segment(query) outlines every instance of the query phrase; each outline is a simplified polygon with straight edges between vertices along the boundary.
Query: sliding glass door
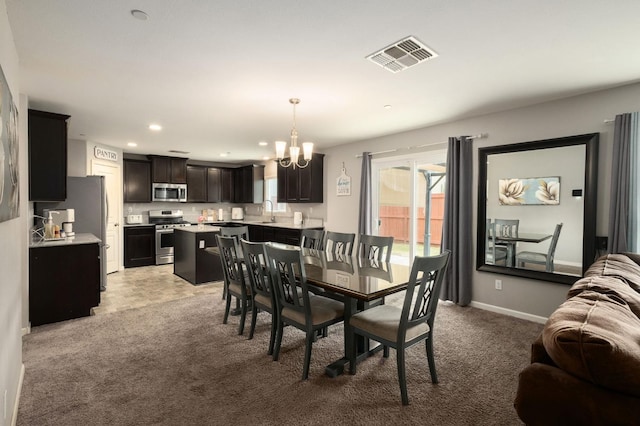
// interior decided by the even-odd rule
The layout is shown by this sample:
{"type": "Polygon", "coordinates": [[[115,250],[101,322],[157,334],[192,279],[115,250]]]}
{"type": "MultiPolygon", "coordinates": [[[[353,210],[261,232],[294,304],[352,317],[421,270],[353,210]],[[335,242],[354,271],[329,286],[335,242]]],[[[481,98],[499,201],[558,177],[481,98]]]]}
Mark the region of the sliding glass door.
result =
{"type": "Polygon", "coordinates": [[[408,157],[386,158],[372,161],[373,222],[372,229],[375,234],[394,237],[392,261],[410,264],[415,255],[421,256],[439,253],[442,233],[442,222],[444,210],[444,191],[446,150],[418,154],[408,157]]]}

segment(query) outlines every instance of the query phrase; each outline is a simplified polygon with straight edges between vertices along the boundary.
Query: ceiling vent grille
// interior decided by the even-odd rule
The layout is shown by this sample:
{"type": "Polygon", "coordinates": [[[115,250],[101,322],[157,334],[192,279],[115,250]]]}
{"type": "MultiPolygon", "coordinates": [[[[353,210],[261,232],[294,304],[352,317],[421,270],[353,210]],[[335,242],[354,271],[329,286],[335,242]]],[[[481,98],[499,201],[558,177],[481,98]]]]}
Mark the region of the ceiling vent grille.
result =
{"type": "Polygon", "coordinates": [[[437,53],[412,36],[409,36],[380,50],[366,57],[369,60],[391,72],[396,73],[430,59],[437,57],[437,53]]]}
{"type": "Polygon", "coordinates": [[[169,150],[168,152],[176,154],[189,154],[190,152],[178,150],[171,149],[173,150],[169,150]]]}

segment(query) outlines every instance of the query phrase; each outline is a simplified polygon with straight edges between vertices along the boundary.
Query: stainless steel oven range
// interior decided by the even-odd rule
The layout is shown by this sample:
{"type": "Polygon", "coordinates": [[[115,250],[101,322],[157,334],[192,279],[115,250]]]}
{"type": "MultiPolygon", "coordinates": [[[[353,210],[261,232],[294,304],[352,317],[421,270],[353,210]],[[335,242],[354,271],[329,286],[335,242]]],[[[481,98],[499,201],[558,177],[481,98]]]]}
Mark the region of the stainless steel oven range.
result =
{"type": "Polygon", "coordinates": [[[156,264],[171,264],[174,260],[174,228],[181,227],[190,226],[190,223],[183,220],[183,214],[182,210],[149,210],[149,223],[155,224],[156,258],[156,264]]]}

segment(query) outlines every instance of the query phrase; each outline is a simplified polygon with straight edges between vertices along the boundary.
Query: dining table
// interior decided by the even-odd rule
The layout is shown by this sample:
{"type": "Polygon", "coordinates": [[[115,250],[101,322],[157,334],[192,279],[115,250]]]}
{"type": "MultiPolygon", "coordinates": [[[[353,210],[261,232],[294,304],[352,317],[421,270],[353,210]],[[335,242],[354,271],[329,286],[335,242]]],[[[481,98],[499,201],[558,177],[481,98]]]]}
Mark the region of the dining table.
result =
{"type": "Polygon", "coordinates": [[[361,336],[354,337],[350,324],[350,317],[354,314],[369,307],[381,302],[384,297],[406,289],[409,281],[411,266],[404,264],[387,262],[368,259],[356,256],[334,255],[328,252],[305,248],[298,248],[301,250],[307,282],[310,286],[321,290],[323,295],[344,301],[344,352],[342,357],[334,361],[325,368],[325,373],[330,377],[336,377],[344,372],[345,365],[349,363],[348,357],[354,344],[357,348],[357,362],[367,358],[383,347],[379,345],[371,349],[369,340],[361,336]]]}
{"type": "Polygon", "coordinates": [[[553,234],[523,232],[519,232],[514,235],[500,235],[493,237],[494,243],[506,245],[507,250],[506,267],[515,267],[516,249],[517,242],[539,243],[551,238],[553,234]]]}

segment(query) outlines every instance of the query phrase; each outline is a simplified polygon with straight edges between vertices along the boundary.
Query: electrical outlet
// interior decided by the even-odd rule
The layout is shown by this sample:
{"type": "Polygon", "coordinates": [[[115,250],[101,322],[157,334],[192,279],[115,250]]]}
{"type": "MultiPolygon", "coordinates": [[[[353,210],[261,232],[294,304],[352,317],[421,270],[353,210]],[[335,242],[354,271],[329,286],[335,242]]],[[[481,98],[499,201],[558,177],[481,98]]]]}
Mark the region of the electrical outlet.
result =
{"type": "Polygon", "coordinates": [[[495,282],[495,289],[498,290],[502,290],[502,280],[496,279],[495,282]]]}
{"type": "Polygon", "coordinates": [[[128,212],[129,214],[133,213],[133,209],[130,205],[128,208],[128,212]]]}

